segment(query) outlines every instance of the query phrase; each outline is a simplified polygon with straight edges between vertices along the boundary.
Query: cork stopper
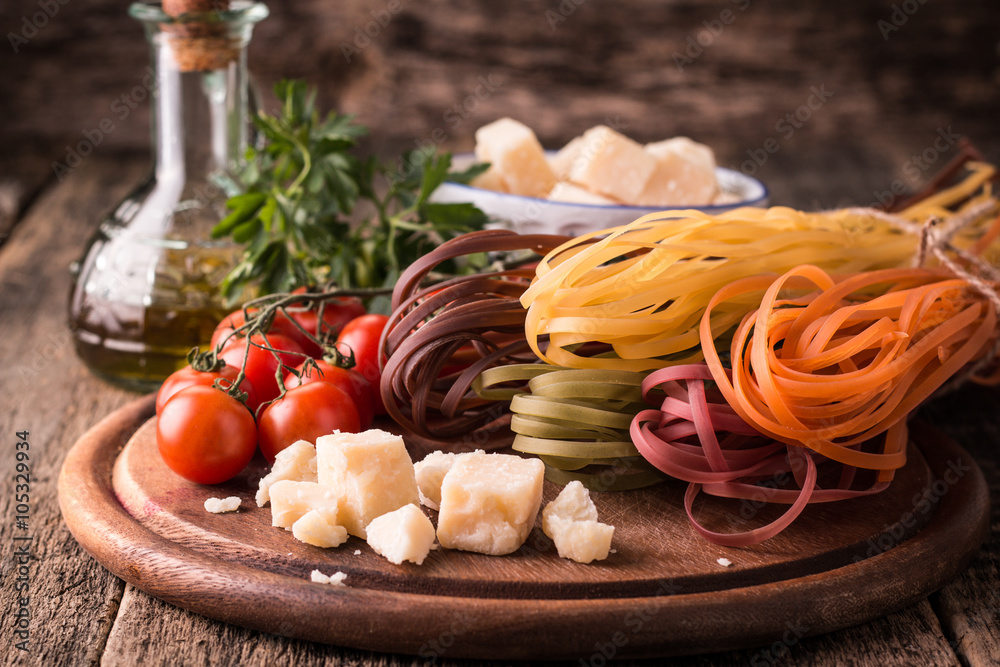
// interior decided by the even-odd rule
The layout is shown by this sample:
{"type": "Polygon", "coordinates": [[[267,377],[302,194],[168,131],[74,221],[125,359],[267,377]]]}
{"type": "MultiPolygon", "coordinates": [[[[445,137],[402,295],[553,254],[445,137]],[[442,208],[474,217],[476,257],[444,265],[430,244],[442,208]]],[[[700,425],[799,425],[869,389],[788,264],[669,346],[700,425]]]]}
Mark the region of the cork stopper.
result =
{"type": "Polygon", "coordinates": [[[239,40],[230,35],[225,24],[217,21],[199,20],[199,14],[204,15],[207,20],[209,14],[229,10],[230,0],[163,0],[162,7],[164,13],[175,18],[184,17],[181,21],[163,26],[163,30],[170,42],[178,68],[182,72],[206,71],[223,69],[238,58],[241,50],[239,40]]]}

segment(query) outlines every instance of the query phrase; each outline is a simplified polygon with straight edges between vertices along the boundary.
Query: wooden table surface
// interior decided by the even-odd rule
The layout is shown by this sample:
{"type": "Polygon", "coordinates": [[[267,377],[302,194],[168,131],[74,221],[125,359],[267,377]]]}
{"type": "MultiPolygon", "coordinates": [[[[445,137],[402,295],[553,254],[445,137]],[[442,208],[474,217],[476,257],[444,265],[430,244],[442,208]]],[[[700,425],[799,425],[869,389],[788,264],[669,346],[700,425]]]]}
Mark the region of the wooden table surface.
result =
{"type": "MultiPolygon", "coordinates": [[[[136,396],[96,380],[76,358],[65,321],[69,263],[76,258],[102,212],[144,174],[146,159],[95,154],[61,183],[43,187],[12,222],[0,250],[0,412],[3,535],[2,562],[3,653],[7,664],[179,665],[184,664],[423,665],[423,659],[336,648],[246,630],[201,617],[159,601],[114,577],[79,547],[61,518],[56,497],[57,476],[66,452],[86,429],[136,396]],[[30,507],[26,528],[15,525],[15,433],[30,433],[30,507]],[[15,616],[17,610],[18,556],[30,552],[27,574],[30,618],[26,652],[16,649],[15,616]]],[[[962,444],[978,461],[990,485],[993,504],[990,538],[964,573],[931,597],[871,623],[827,635],[734,652],[715,653],[675,661],[681,665],[1000,665],[1000,481],[1000,392],[968,387],[927,406],[921,413],[962,444]]],[[[890,176],[858,163],[841,175],[844,182],[877,184],[890,176]]],[[[796,174],[773,174],[782,192],[795,192],[796,174]]],[[[839,196],[837,178],[830,178],[824,197],[835,201],[839,196]]],[[[440,664],[460,664],[444,654],[440,664]]],[[[785,201],[807,207],[808,201],[785,201]]]]}

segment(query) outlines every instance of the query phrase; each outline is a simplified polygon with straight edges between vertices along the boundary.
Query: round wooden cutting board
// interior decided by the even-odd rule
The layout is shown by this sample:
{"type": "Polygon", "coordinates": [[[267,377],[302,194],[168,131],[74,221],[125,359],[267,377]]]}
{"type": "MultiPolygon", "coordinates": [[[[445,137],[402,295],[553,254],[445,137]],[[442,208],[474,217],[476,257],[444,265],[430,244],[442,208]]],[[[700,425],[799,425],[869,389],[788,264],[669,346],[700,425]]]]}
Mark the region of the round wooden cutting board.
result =
{"type": "MultiPolygon", "coordinates": [[[[886,492],[871,497],[810,506],[788,530],[761,545],[733,549],[712,545],[693,533],[683,509],[684,484],[668,482],[646,490],[592,494],[602,521],[616,526],[612,553],[606,561],[583,565],[560,558],[537,524],[521,551],[499,558],[437,548],[421,566],[390,564],[355,537],[337,549],[323,550],[296,541],[288,531],[272,527],[269,508],[257,508],[253,498],[266,464],[258,459],[237,479],[211,488],[185,482],[164,466],[156,450],[152,397],[145,397],[110,415],[85,434],[68,453],[59,481],[60,506],[68,526],[80,544],[111,572],[157,598],[212,618],[263,631],[332,644],[419,656],[517,659],[662,656],[726,650],[828,632],[879,617],[928,595],[962,570],[980,546],[988,528],[989,493],[981,473],[968,453],[924,424],[912,427],[909,461],[886,492]],[[236,495],[243,501],[236,513],[212,514],[203,509],[206,498],[236,495]],[[311,571],[347,573],[344,587],[310,582],[311,571]]],[[[710,529],[736,531],[768,521],[776,508],[703,497],[694,506],[699,519],[710,529]]],[[[546,482],[545,503],[559,491],[546,482]]]]}

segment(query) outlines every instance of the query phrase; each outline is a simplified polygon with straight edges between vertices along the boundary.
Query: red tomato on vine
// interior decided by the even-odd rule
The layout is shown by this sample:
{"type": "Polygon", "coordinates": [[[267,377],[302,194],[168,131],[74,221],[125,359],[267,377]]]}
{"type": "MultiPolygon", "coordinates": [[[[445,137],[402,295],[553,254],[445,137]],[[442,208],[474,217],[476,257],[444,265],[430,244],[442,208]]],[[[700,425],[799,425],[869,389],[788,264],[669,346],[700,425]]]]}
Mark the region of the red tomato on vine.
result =
{"type": "Polygon", "coordinates": [[[226,363],[238,368],[243,367],[246,358],[245,374],[255,389],[260,403],[264,403],[277,398],[280,392],[277,373],[281,364],[291,369],[299,365],[306,356],[300,345],[292,339],[281,334],[253,334],[248,347],[246,338],[232,339],[223,349],[219,355],[226,363]],[[278,350],[277,355],[268,348],[278,350]]]}
{"type": "MultiPolygon", "coordinates": [[[[351,298],[340,298],[325,302],[322,311],[322,321],[320,320],[318,306],[306,311],[290,310],[287,316],[294,320],[314,337],[322,341],[335,341],[338,334],[348,322],[366,313],[365,309],[359,300],[351,298]]],[[[304,349],[312,356],[317,359],[322,357],[323,351],[321,347],[309,339],[307,345],[303,345],[304,349]]]]}
{"type": "Polygon", "coordinates": [[[315,367],[305,368],[307,361],[295,369],[296,373],[289,372],[284,379],[285,385],[288,389],[314,382],[326,382],[338,387],[350,396],[358,411],[362,430],[370,427],[374,418],[375,406],[375,391],[369,382],[355,370],[333,365],[323,360],[315,360],[315,367]]]}
{"type": "Polygon", "coordinates": [[[384,414],[385,410],[381,397],[380,390],[381,370],[380,365],[381,359],[380,340],[389,318],[381,314],[367,314],[352,320],[345,325],[337,339],[340,351],[347,354],[343,346],[348,347],[355,357],[355,368],[372,386],[375,390],[376,406],[376,414],[384,414]]]}
{"type": "Polygon", "coordinates": [[[252,415],[245,405],[223,391],[202,385],[193,385],[179,390],[165,402],[156,423],[156,436],[159,452],[166,465],[183,478],[201,484],[217,484],[230,480],[241,472],[253,457],[257,447],[257,429],[252,415]]]}
{"type": "MultiPolygon", "coordinates": [[[[217,379],[224,379],[235,382],[241,368],[227,364],[217,371],[199,371],[187,366],[171,374],[164,382],[158,391],[156,401],[156,414],[159,415],[163,406],[169,398],[182,389],[195,385],[212,386],[217,379]]],[[[259,403],[255,389],[250,381],[245,378],[240,385],[240,390],[248,394],[246,404],[254,410],[259,403]]]]}
{"type": "Polygon", "coordinates": [[[265,407],[258,420],[258,444],[267,461],[272,464],[277,453],[299,440],[316,441],[320,436],[330,434],[336,430],[353,433],[361,432],[361,424],[358,411],[349,395],[339,388],[326,382],[314,382],[289,389],[282,397],[265,407]]]}

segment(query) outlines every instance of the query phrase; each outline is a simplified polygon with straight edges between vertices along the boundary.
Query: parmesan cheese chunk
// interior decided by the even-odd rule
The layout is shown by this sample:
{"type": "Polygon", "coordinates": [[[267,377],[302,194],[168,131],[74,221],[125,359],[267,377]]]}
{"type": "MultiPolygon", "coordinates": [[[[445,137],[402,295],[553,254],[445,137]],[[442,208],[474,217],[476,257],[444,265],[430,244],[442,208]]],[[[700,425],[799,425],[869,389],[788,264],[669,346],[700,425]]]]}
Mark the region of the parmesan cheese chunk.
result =
{"type": "Polygon", "coordinates": [[[270,487],[271,510],[273,526],[285,528],[290,530],[293,524],[301,517],[312,510],[324,510],[331,516],[334,523],[338,523],[339,504],[337,496],[332,490],[314,482],[303,482],[288,480],[280,480],[270,487]]]}
{"type": "Polygon", "coordinates": [[[417,485],[421,504],[431,509],[438,510],[440,505],[441,495],[441,486],[445,475],[450,469],[459,455],[451,452],[435,451],[427,455],[420,461],[414,464],[417,485]]]}
{"type": "Polygon", "coordinates": [[[550,537],[553,537],[550,525],[553,518],[558,518],[575,521],[596,521],[598,517],[597,509],[592,500],[587,489],[580,481],[575,480],[567,483],[554,500],[546,505],[542,512],[542,520],[543,532],[550,537]]]}
{"type": "Polygon", "coordinates": [[[594,193],[573,184],[565,182],[559,182],[553,188],[547,198],[552,201],[572,203],[592,204],[601,205],[617,205],[615,201],[602,195],[594,193]]]}
{"type": "Polygon", "coordinates": [[[493,555],[509,554],[521,547],[533,526],[540,508],[545,465],[538,459],[527,459],[512,455],[494,454],[475,452],[460,456],[443,478],[437,536],[442,547],[493,555]]]}
{"type": "Polygon", "coordinates": [[[589,190],[622,202],[633,203],[637,201],[657,167],[657,158],[643,149],[641,145],[606,126],[596,126],[584,132],[578,156],[573,160],[568,180],[589,190]]]}
{"type": "Polygon", "coordinates": [[[582,563],[586,563],[607,558],[615,527],[597,521],[598,517],[597,510],[587,490],[580,481],[572,481],[566,485],[554,500],[547,505],[542,512],[543,532],[554,541],[560,557],[566,558],[582,563]]]}
{"type": "Polygon", "coordinates": [[[715,173],[715,158],[711,149],[686,137],[677,137],[648,145],[644,149],[657,160],[656,168],[642,192],[634,202],[639,205],[654,206],[693,206],[709,204],[715,200],[718,190],[718,185],[715,173]]]}
{"type": "Polygon", "coordinates": [[[569,177],[570,172],[574,163],[580,155],[580,151],[583,144],[582,138],[578,136],[573,139],[569,142],[553,156],[549,158],[549,164],[556,178],[560,181],[566,181],[569,177]]]}
{"type": "Polygon", "coordinates": [[[337,547],[348,539],[347,529],[337,523],[336,512],[321,508],[309,510],[294,522],[291,527],[293,535],[296,539],[314,546],[325,548],[337,547]]]}
{"type": "Polygon", "coordinates": [[[223,499],[219,498],[209,498],[205,500],[204,505],[206,511],[213,513],[223,513],[235,511],[241,506],[241,498],[233,496],[223,499]]]}
{"type": "Polygon", "coordinates": [[[499,173],[497,169],[491,166],[484,172],[472,180],[469,184],[474,187],[485,189],[498,192],[506,192],[506,185],[502,177],[499,173]]]}
{"type": "Polygon", "coordinates": [[[605,560],[609,553],[614,531],[614,526],[590,520],[577,521],[554,517],[550,521],[550,529],[554,532],[550,536],[555,543],[559,556],[581,563],[589,563],[595,560],[605,560]]]}
{"type": "Polygon", "coordinates": [[[304,481],[317,482],[315,446],[304,440],[299,440],[277,454],[271,470],[265,477],[260,480],[256,500],[258,507],[264,507],[270,500],[269,488],[276,482],[282,480],[304,481]]]}
{"type": "Polygon", "coordinates": [[[322,436],[316,440],[318,483],[330,490],[339,501],[338,521],[350,534],[366,539],[366,526],[375,518],[411,503],[419,503],[414,467],[401,437],[376,429],[371,429],[358,434],[338,433],[322,436]]]}
{"type": "Polygon", "coordinates": [[[371,548],[394,564],[401,564],[404,560],[420,565],[430,552],[435,539],[435,529],[429,518],[415,505],[410,504],[376,518],[367,527],[367,542],[371,548]]]}
{"type": "Polygon", "coordinates": [[[523,124],[510,118],[502,118],[476,130],[475,155],[480,162],[489,162],[504,186],[504,191],[514,194],[536,197],[543,197],[550,191],[556,180],[541,145],[532,130],[523,124]]]}

